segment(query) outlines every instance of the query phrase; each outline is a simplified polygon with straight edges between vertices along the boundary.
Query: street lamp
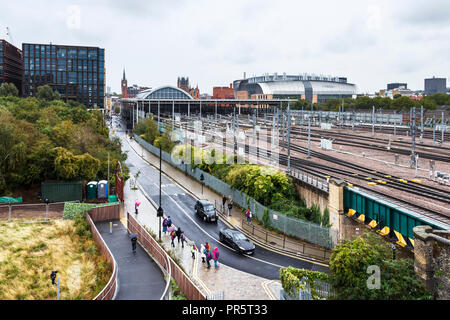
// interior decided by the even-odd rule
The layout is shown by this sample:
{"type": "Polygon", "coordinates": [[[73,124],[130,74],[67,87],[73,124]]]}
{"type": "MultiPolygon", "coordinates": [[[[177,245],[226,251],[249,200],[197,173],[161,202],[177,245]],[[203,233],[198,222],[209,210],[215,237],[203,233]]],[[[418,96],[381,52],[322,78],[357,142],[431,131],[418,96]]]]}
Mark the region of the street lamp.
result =
{"type": "MultiPolygon", "coordinates": [[[[161,240],[161,218],[163,215],[163,210],[161,204],[161,181],[162,159],[161,139],[160,138],[159,144],[159,158],[160,162],[159,169],[159,207],[157,210],[157,217],[159,217],[159,240],[161,240]]],[[[161,137],[161,129],[159,128],[160,137],[161,137]]]]}

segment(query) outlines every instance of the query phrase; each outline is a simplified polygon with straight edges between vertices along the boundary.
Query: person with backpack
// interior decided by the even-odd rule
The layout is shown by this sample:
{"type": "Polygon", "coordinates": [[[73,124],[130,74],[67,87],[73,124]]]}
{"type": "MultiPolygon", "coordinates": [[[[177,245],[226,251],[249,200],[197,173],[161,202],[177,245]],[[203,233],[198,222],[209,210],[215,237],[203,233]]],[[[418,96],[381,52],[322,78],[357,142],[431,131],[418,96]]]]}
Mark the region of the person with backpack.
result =
{"type": "Polygon", "coordinates": [[[195,253],[197,249],[195,245],[195,242],[192,242],[190,249],[191,249],[192,258],[195,259],[195,253]]]}
{"type": "Polygon", "coordinates": [[[216,268],[220,267],[219,266],[218,263],[219,255],[219,251],[217,247],[213,249],[212,253],[212,257],[214,261],[215,267],[216,268]]]}
{"type": "Polygon", "coordinates": [[[175,247],[174,240],[176,236],[175,234],[175,230],[173,228],[171,232],[170,231],[171,244],[174,248],[175,247]]]}
{"type": "Polygon", "coordinates": [[[168,226],[168,222],[167,218],[164,218],[162,225],[163,225],[163,233],[165,234],[167,231],[168,226]]]}
{"type": "Polygon", "coordinates": [[[247,219],[248,224],[249,223],[251,222],[252,214],[250,210],[251,209],[247,209],[246,215],[247,219]]]}
{"type": "Polygon", "coordinates": [[[186,239],[185,235],[183,231],[181,231],[180,238],[182,246],[183,249],[184,247],[184,243],[186,240],[186,239]]]}
{"type": "Polygon", "coordinates": [[[231,211],[233,206],[233,202],[230,198],[230,202],[228,204],[228,216],[231,216],[231,211]]]}
{"type": "Polygon", "coordinates": [[[222,212],[226,213],[225,212],[225,210],[226,206],[225,208],[226,201],[227,199],[225,195],[223,195],[222,202],[222,212]]]}
{"type": "Polygon", "coordinates": [[[175,235],[176,235],[178,244],[180,243],[180,239],[181,235],[182,232],[180,227],[176,230],[175,235]]]}
{"type": "Polygon", "coordinates": [[[167,226],[170,227],[171,227],[172,223],[172,221],[170,217],[171,216],[168,216],[167,221],[167,226]]]}
{"type": "Polygon", "coordinates": [[[209,269],[211,267],[210,262],[210,261],[212,258],[211,251],[207,248],[211,248],[210,247],[208,243],[206,243],[204,251],[204,253],[206,257],[207,268],[209,269]]]}

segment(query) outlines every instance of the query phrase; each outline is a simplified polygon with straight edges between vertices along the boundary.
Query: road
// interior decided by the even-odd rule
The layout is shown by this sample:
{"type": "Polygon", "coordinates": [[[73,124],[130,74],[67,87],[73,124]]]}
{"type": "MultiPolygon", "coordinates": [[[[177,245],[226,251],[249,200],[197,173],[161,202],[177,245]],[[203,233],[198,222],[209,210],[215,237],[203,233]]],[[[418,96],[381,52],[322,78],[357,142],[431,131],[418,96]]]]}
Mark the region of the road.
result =
{"type": "MultiPolygon", "coordinates": [[[[287,256],[256,246],[255,253],[253,256],[240,255],[232,249],[223,244],[219,240],[219,230],[227,226],[219,220],[217,224],[205,222],[195,215],[193,208],[196,200],[192,195],[187,193],[183,188],[166,177],[162,174],[162,192],[161,200],[165,215],[170,215],[174,224],[182,229],[188,238],[198,244],[208,241],[213,248],[218,246],[220,253],[220,262],[225,265],[257,276],[272,280],[279,279],[279,272],[280,268],[290,266],[317,271],[328,272],[328,268],[321,265],[287,256]]],[[[116,135],[122,140],[122,150],[129,155],[125,163],[130,169],[131,173],[134,175],[139,171],[141,172],[138,178],[138,182],[155,203],[159,204],[159,171],[155,168],[143,160],[131,147],[125,134],[120,131],[115,131],[116,135]]]]}

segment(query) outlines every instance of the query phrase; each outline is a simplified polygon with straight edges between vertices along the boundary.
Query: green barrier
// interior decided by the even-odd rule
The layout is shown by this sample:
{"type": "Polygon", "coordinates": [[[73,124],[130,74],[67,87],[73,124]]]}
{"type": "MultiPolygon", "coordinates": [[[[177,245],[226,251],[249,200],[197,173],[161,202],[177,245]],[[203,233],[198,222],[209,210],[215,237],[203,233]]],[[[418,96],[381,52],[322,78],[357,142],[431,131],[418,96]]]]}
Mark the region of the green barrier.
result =
{"type": "Polygon", "coordinates": [[[17,198],[7,197],[0,197],[0,203],[19,203],[23,202],[22,199],[22,197],[17,198]]]}

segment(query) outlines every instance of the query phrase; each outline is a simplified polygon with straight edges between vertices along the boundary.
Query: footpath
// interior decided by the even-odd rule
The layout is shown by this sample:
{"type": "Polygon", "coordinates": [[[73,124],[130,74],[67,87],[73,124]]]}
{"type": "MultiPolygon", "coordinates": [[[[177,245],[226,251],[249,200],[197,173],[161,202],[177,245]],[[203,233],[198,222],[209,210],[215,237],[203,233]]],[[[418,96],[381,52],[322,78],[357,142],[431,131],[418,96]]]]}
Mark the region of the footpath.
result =
{"type": "MultiPolygon", "coordinates": [[[[268,280],[227,266],[219,262],[220,267],[207,269],[206,264],[202,263],[198,251],[194,260],[192,257],[188,241],[183,248],[175,241],[175,248],[171,247],[169,234],[162,234],[161,238],[163,247],[177,257],[181,266],[194,282],[209,299],[244,300],[280,300],[281,283],[277,280],[268,280]]],[[[154,234],[158,235],[159,229],[159,220],[156,215],[156,210],[145,195],[145,191],[137,184],[137,189],[131,188],[129,178],[124,187],[124,206],[121,218],[125,226],[127,212],[132,215],[142,224],[151,229],[154,234]],[[135,200],[141,202],[137,217],[135,213],[135,200]]],[[[222,196],[205,187],[202,195],[202,187],[200,183],[186,176],[181,172],[162,161],[162,171],[172,177],[175,183],[182,184],[182,187],[198,198],[204,198],[217,203],[217,208],[221,207],[222,196]]],[[[133,140],[127,140],[138,154],[150,163],[159,165],[159,159],[150,153],[133,140]]],[[[243,214],[234,206],[228,221],[235,225],[240,225],[243,214]]],[[[176,221],[173,222],[176,228],[176,221]]]]}
{"type": "Polygon", "coordinates": [[[110,234],[110,221],[94,223],[114,257],[118,266],[118,289],[115,300],[159,300],[165,289],[166,283],[162,271],[153,260],[140,245],[136,245],[136,252],[133,253],[130,239],[126,227],[119,220],[112,220],[113,232],[110,234]]]}

